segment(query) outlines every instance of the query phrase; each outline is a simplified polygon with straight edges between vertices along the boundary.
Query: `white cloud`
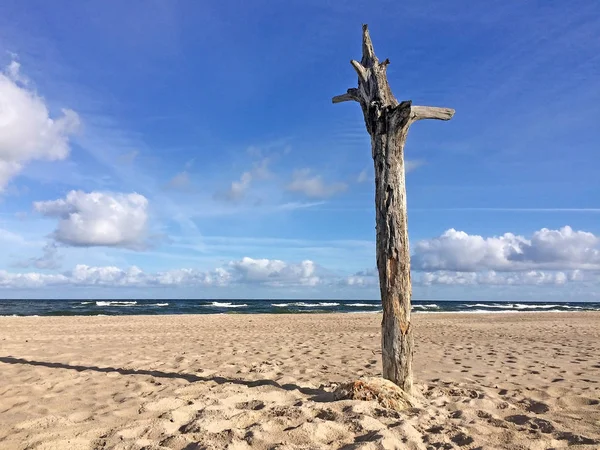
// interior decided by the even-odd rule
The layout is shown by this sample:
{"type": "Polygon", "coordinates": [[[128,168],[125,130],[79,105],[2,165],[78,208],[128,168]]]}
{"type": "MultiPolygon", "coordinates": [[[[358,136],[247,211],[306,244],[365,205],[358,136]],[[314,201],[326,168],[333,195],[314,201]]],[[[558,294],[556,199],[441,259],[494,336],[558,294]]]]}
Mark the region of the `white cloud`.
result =
{"type": "Polygon", "coordinates": [[[342,279],[342,284],[350,286],[364,287],[375,286],[379,285],[378,271],[375,268],[370,270],[360,271],[352,275],[342,279]]]}
{"type": "Polygon", "coordinates": [[[239,282],[254,283],[261,283],[274,286],[289,285],[302,285],[315,286],[321,281],[320,277],[316,274],[317,268],[314,262],[307,260],[301,262],[297,264],[291,264],[280,260],[256,259],[246,257],[239,261],[230,262],[229,266],[233,271],[234,276],[239,282]]]}
{"type": "Polygon", "coordinates": [[[134,287],[187,286],[221,286],[227,284],[230,276],[225,270],[220,269],[210,272],[204,272],[193,269],[177,269],[163,272],[151,273],[145,273],[139,267],[134,266],[124,269],[112,266],[94,267],[83,265],[77,265],[74,269],[63,274],[50,275],[33,272],[25,273],[11,273],[0,270],[0,287],[9,288],[38,288],[55,285],[87,287],[91,286],[104,287],[134,287]]]}
{"type": "Polygon", "coordinates": [[[231,274],[222,268],[218,268],[209,272],[200,271],[193,269],[177,269],[158,273],[153,277],[151,277],[151,283],[163,286],[193,286],[197,285],[210,286],[226,286],[231,280],[231,274]]]}
{"type": "Polygon", "coordinates": [[[521,242],[526,239],[508,233],[499,237],[486,238],[476,235],[470,235],[464,232],[450,229],[438,237],[417,242],[414,248],[414,254],[412,258],[412,268],[423,270],[438,270],[473,271],[488,269],[502,270],[511,267],[507,256],[519,250],[521,242]]]}
{"type": "Polygon", "coordinates": [[[318,275],[316,263],[308,260],[297,263],[288,263],[279,260],[255,259],[246,257],[237,261],[231,261],[226,265],[210,271],[203,271],[191,268],[175,269],[161,272],[147,273],[135,266],[124,269],[114,266],[93,267],[86,265],[78,265],[72,270],[59,275],[47,275],[34,272],[24,273],[11,273],[0,270],[0,287],[13,288],[34,288],[60,284],[68,286],[138,287],[158,287],[162,286],[179,287],[202,286],[224,286],[234,284],[258,284],[275,287],[292,286],[316,286],[324,280],[318,275]]]}
{"type": "Polygon", "coordinates": [[[46,216],[58,218],[58,224],[53,236],[55,240],[64,244],[74,246],[103,246],[137,248],[142,248],[148,216],[147,212],[148,200],[142,195],[135,193],[128,194],[118,193],[114,194],[98,192],[87,193],[80,191],[70,191],[65,198],[52,201],[34,202],[35,210],[46,216]]]}
{"type": "Polygon", "coordinates": [[[471,235],[451,228],[439,237],[418,242],[415,246],[412,261],[412,267],[419,270],[434,271],[441,270],[471,272],[487,270],[504,271],[594,269],[600,269],[600,239],[590,232],[576,231],[567,226],[557,230],[550,230],[545,228],[535,232],[530,239],[509,233],[496,237],[485,238],[478,235],[471,235]]]}
{"type": "Polygon", "coordinates": [[[27,79],[20,74],[20,65],[14,60],[4,72],[0,72],[0,192],[4,189],[10,179],[19,173],[27,162],[38,159],[57,160],[65,159],[69,153],[69,138],[79,126],[79,117],[74,111],[67,109],[62,109],[62,115],[57,118],[51,118],[43,98],[39,97],[35,92],[27,87],[27,79]]]}
{"type": "Polygon", "coordinates": [[[135,266],[133,266],[125,270],[113,266],[97,267],[92,267],[85,265],[77,265],[69,275],[69,282],[75,285],[86,285],[115,286],[134,286],[142,284],[145,282],[144,272],[135,266]]]}
{"type": "Polygon", "coordinates": [[[521,272],[497,272],[493,271],[475,272],[456,272],[444,271],[423,273],[420,278],[420,283],[426,285],[440,284],[447,285],[555,285],[563,285],[570,281],[578,281],[580,275],[574,272],[568,273],[561,271],[538,271],[532,270],[521,272]]]}
{"type": "Polygon", "coordinates": [[[4,270],[0,270],[0,287],[9,288],[39,288],[47,286],[58,285],[68,283],[69,279],[65,275],[59,274],[42,274],[33,272],[27,273],[11,273],[4,270]]]}
{"type": "Polygon", "coordinates": [[[241,199],[243,197],[250,186],[252,179],[252,174],[249,172],[244,172],[241,176],[239,181],[232,182],[230,188],[226,191],[222,197],[227,200],[234,201],[241,199]]]}
{"type": "Polygon", "coordinates": [[[347,189],[347,184],[340,182],[329,183],[324,182],[321,176],[317,175],[312,175],[310,169],[302,169],[294,172],[292,182],[288,184],[287,189],[293,192],[298,192],[312,198],[326,198],[342,192],[347,189]]]}
{"type": "MultiPolygon", "coordinates": [[[[255,162],[254,161],[252,169],[243,173],[240,177],[240,179],[232,182],[230,187],[224,192],[220,192],[215,195],[215,198],[230,201],[237,201],[245,197],[253,182],[257,180],[262,180],[270,177],[271,173],[268,167],[271,161],[269,157],[265,157],[255,162]]],[[[257,154],[258,157],[261,154],[257,154]]]]}
{"type": "MultiPolygon", "coordinates": [[[[97,267],[80,264],[69,271],[52,275],[35,272],[15,273],[0,270],[0,287],[30,289],[60,285],[64,287],[150,288],[165,287],[179,288],[200,286],[205,287],[259,286],[275,288],[297,288],[350,287],[360,289],[368,289],[375,293],[379,283],[377,270],[361,271],[349,276],[343,276],[328,272],[309,259],[296,263],[272,259],[256,259],[245,257],[211,270],[201,270],[193,268],[183,268],[157,272],[146,272],[135,266],[124,268],[113,266],[103,266],[97,267]]],[[[532,270],[517,272],[498,272],[489,270],[478,272],[440,271],[432,272],[418,272],[413,278],[414,285],[430,286],[434,285],[461,286],[489,285],[494,286],[562,286],[574,283],[597,283],[600,279],[600,271],[554,271],[532,270]]]]}

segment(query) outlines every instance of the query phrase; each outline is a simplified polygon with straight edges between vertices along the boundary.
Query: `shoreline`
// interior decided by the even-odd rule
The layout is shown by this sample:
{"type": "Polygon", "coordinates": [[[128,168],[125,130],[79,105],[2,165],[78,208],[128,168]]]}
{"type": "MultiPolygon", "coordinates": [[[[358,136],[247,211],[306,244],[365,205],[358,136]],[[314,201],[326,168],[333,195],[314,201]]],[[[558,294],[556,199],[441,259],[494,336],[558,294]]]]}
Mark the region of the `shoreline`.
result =
{"type": "MultiPolygon", "coordinates": [[[[278,312],[268,313],[240,312],[230,311],[232,312],[206,313],[156,314],[146,314],[142,313],[132,314],[65,314],[61,315],[57,314],[37,315],[0,315],[0,318],[26,318],[30,317],[41,318],[74,318],[97,317],[109,317],[113,318],[120,317],[188,317],[205,316],[209,317],[222,316],[247,316],[258,317],[265,316],[269,317],[276,316],[326,316],[339,315],[343,316],[357,314],[371,315],[382,314],[382,311],[354,311],[340,312],[336,311],[328,312],[317,311],[313,312],[278,312]]],[[[476,311],[412,311],[410,316],[433,315],[463,315],[470,316],[506,314],[536,314],[540,315],[549,314],[553,315],[560,314],[596,314],[600,316],[600,311],[594,310],[574,310],[548,311],[544,310],[540,311],[516,310],[490,311],[484,311],[478,310],[476,311]]]]}

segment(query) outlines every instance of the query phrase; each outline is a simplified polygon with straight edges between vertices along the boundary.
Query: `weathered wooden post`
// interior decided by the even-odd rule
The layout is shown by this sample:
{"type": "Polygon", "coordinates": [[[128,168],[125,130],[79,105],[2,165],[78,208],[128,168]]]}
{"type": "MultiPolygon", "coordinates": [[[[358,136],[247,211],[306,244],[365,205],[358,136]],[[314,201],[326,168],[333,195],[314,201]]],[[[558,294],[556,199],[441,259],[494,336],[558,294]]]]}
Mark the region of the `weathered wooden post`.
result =
{"type": "Polygon", "coordinates": [[[382,350],[383,376],[410,394],[412,390],[413,378],[412,374],[413,336],[410,320],[412,291],[410,273],[410,259],[407,222],[405,171],[403,153],[409,127],[417,120],[426,119],[450,120],[454,114],[454,109],[422,106],[413,106],[411,101],[398,102],[392,93],[387,80],[386,69],[389,59],[380,62],[375,54],[367,25],[363,25],[362,54],[361,63],[352,59],[351,64],[358,75],[358,88],[349,88],[346,93],[332,98],[333,103],[356,101],[360,103],[364,116],[365,124],[371,140],[375,171],[375,190],[377,245],[376,250],[383,310],[382,333],[382,350]]]}

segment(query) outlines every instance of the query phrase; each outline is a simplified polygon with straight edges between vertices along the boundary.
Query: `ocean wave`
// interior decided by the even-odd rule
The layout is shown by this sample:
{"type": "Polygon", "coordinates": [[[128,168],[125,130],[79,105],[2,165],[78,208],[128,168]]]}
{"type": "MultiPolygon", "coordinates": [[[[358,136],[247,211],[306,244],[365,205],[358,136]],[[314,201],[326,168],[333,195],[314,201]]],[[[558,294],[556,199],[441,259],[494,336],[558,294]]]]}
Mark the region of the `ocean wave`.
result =
{"type": "Polygon", "coordinates": [[[212,304],[207,306],[223,308],[239,308],[246,307],[249,305],[245,304],[233,304],[230,302],[212,302],[212,304]]]}
{"type": "Polygon", "coordinates": [[[412,308],[427,309],[440,309],[440,307],[436,304],[427,304],[423,305],[417,304],[416,305],[412,305],[412,308]]]}
{"type": "Polygon", "coordinates": [[[418,314],[537,314],[560,313],[577,313],[577,310],[526,310],[510,309],[500,310],[478,309],[474,310],[472,309],[470,310],[440,311],[419,311],[418,314]]]}
{"type": "Polygon", "coordinates": [[[580,307],[571,307],[567,305],[551,304],[530,304],[512,303],[500,304],[496,303],[490,304],[476,303],[478,304],[467,304],[461,305],[470,308],[491,308],[509,310],[514,309],[518,310],[533,309],[553,309],[557,308],[574,309],[584,309],[580,307]]]}
{"type": "Polygon", "coordinates": [[[357,307],[376,307],[379,305],[375,304],[357,303],[350,303],[352,304],[347,304],[344,306],[357,307]]]}
{"type": "Polygon", "coordinates": [[[507,308],[511,308],[513,304],[496,304],[498,303],[490,304],[486,304],[478,303],[476,304],[464,304],[460,306],[462,306],[470,308],[476,308],[474,307],[481,308],[507,308]]]}
{"type": "Polygon", "coordinates": [[[289,307],[291,306],[308,308],[317,307],[330,307],[339,306],[341,303],[333,302],[322,302],[316,303],[296,302],[286,303],[271,304],[271,306],[276,307],[289,307]]]}
{"type": "Polygon", "coordinates": [[[82,302],[79,304],[83,305],[92,304],[96,302],[89,301],[85,301],[87,302],[82,302]]]}
{"type": "Polygon", "coordinates": [[[160,307],[169,306],[169,303],[158,303],[150,306],[155,306],[160,307]]]}
{"type": "Polygon", "coordinates": [[[329,302],[323,302],[311,304],[312,303],[297,302],[299,303],[293,303],[294,306],[311,308],[312,307],[330,307],[339,306],[340,304],[341,303],[329,302]]]}
{"type": "Polygon", "coordinates": [[[546,309],[559,308],[563,306],[561,305],[551,305],[547,304],[539,305],[532,304],[534,305],[524,304],[513,304],[515,305],[510,305],[515,309],[546,309]]]}
{"type": "Polygon", "coordinates": [[[137,303],[137,301],[97,301],[95,302],[96,306],[135,306],[137,303]]]}

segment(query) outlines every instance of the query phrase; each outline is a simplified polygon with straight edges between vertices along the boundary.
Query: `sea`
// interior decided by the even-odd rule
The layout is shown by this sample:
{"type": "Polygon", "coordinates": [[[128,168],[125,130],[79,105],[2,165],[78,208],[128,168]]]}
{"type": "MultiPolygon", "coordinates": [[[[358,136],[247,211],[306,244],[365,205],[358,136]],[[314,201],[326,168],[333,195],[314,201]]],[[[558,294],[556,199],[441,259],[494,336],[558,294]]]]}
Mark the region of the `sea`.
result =
{"type": "MultiPolygon", "coordinates": [[[[81,299],[79,300],[0,300],[0,316],[92,316],[137,315],[202,314],[287,314],[310,313],[380,313],[382,309],[380,300],[195,300],[185,299],[153,300],[149,299],[137,300],[126,299],[120,300],[99,300],[81,299]]],[[[600,302],[509,302],[418,300],[412,302],[412,311],[417,314],[436,313],[516,313],[600,311],[600,302]]]]}

